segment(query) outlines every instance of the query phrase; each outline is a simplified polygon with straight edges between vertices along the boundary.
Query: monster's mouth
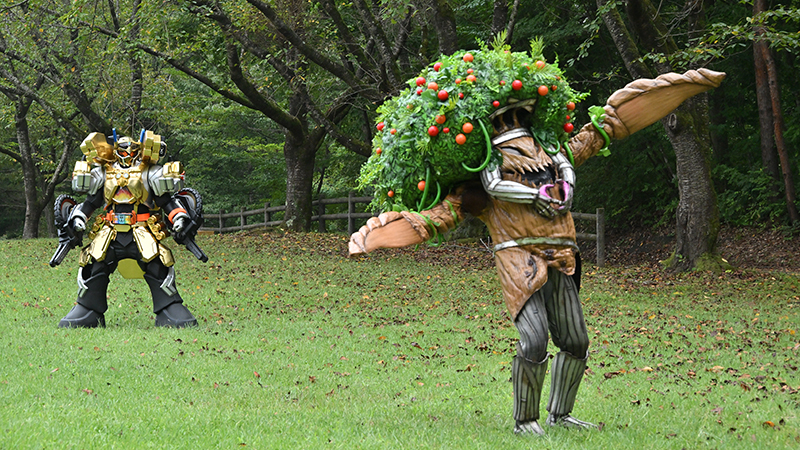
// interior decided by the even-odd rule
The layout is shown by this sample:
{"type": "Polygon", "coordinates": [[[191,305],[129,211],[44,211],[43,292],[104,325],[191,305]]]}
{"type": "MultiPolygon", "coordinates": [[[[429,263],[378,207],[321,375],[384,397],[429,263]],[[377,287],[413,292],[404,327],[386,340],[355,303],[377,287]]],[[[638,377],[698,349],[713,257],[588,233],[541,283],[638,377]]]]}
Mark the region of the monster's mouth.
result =
{"type": "Polygon", "coordinates": [[[525,111],[530,114],[532,114],[538,99],[533,98],[522,100],[518,100],[514,98],[508,98],[508,105],[497,109],[493,113],[489,115],[489,119],[494,122],[495,118],[499,116],[503,115],[507,112],[517,109],[521,109],[525,111]]]}

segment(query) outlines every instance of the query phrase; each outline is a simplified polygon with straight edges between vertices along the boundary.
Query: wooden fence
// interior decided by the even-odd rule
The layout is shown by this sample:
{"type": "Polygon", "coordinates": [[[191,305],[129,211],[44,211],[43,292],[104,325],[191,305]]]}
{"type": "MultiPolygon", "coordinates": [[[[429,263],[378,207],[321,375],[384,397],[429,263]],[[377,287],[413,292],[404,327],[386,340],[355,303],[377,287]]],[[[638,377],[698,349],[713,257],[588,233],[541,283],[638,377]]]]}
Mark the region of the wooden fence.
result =
{"type": "MultiPolygon", "coordinates": [[[[221,211],[217,214],[205,213],[205,226],[199,231],[222,233],[235,232],[258,228],[277,226],[281,224],[284,220],[274,220],[274,214],[285,211],[285,205],[271,206],[270,203],[265,203],[264,208],[245,211],[243,207],[237,212],[227,212],[221,211]],[[263,217],[263,222],[253,222],[249,223],[247,218],[252,216],[263,217]],[[238,218],[238,225],[226,226],[227,219],[233,219],[238,218]],[[216,223],[216,227],[211,225],[216,223]]],[[[367,204],[372,201],[372,197],[357,197],[351,194],[347,197],[315,200],[312,204],[312,208],[317,214],[312,216],[311,220],[318,223],[318,232],[326,232],[326,220],[347,220],[348,234],[352,234],[371,217],[378,214],[366,212],[357,212],[356,204],[367,204]],[[327,214],[325,212],[327,205],[336,205],[347,204],[347,212],[327,214]]],[[[603,268],[605,261],[604,208],[598,208],[595,214],[572,212],[574,220],[585,220],[595,222],[595,233],[577,233],[577,239],[596,242],[596,264],[603,268]]]]}

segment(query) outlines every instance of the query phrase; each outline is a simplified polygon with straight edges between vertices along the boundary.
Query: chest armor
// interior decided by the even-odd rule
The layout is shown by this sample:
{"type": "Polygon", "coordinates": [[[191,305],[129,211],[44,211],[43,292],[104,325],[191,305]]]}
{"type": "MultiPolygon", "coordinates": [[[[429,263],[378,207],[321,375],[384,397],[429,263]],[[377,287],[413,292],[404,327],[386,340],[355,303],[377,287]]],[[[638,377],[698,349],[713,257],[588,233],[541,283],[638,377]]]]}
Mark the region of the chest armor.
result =
{"type": "Polygon", "coordinates": [[[104,196],[107,204],[111,205],[124,204],[129,204],[133,205],[144,204],[150,206],[151,200],[151,196],[146,181],[143,177],[143,166],[130,167],[125,168],[115,164],[106,167],[106,175],[104,187],[104,196]]]}

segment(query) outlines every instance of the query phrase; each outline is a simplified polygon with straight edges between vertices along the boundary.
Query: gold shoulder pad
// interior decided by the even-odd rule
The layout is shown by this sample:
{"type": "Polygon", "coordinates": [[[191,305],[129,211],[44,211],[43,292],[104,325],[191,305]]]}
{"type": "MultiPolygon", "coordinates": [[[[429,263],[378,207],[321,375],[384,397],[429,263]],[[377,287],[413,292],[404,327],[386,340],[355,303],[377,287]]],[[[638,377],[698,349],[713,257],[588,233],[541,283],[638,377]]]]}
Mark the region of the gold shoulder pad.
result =
{"type": "Polygon", "coordinates": [[[168,162],[163,165],[163,170],[162,174],[166,177],[176,178],[180,178],[184,171],[183,165],[178,161],[174,161],[172,162],[168,162]]]}
{"type": "Polygon", "coordinates": [[[154,164],[160,159],[160,152],[163,142],[160,135],[158,135],[151,131],[146,131],[144,140],[141,144],[142,152],[142,160],[145,161],[151,160],[154,164]]]}
{"type": "Polygon", "coordinates": [[[97,132],[93,132],[84,139],[80,146],[81,150],[88,160],[103,162],[113,161],[113,147],[109,145],[104,135],[97,132]]]}

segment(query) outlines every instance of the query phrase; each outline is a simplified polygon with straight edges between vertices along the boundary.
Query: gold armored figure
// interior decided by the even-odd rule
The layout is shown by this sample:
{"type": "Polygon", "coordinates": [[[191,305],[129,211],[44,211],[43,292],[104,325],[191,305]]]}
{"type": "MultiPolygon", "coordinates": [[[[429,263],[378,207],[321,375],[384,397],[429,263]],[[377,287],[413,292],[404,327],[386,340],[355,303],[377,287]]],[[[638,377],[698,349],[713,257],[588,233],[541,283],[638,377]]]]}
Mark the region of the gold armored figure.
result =
{"type": "Polygon", "coordinates": [[[184,171],[180,162],[168,162],[160,166],[157,161],[165,155],[166,146],[159,135],[143,129],[138,141],[126,136],[118,138],[115,129],[112,143],[100,133],[92,133],[80,144],[85,159],[76,163],[73,173],[72,186],[74,191],[88,194],[84,202],[70,207],[60,196],[55,211],[63,210],[62,226],[72,235],[81,235],[95,210],[100,210],[89,230],[90,243],[82,249],[79,257],[78,290],[76,305],[59,323],[59,327],[88,327],[105,326],[104,314],[107,309],[106,293],[110,274],[118,269],[124,278],[144,278],[151,290],[156,326],[184,327],[197,324],[196,320],[184,305],[175,285],[174,259],[171,250],[161,243],[167,235],[168,225],[177,241],[196,247],[192,238],[202,220],[199,195],[196,191],[184,188],[184,171]],[[68,206],[61,209],[59,203],[68,206]]]}

